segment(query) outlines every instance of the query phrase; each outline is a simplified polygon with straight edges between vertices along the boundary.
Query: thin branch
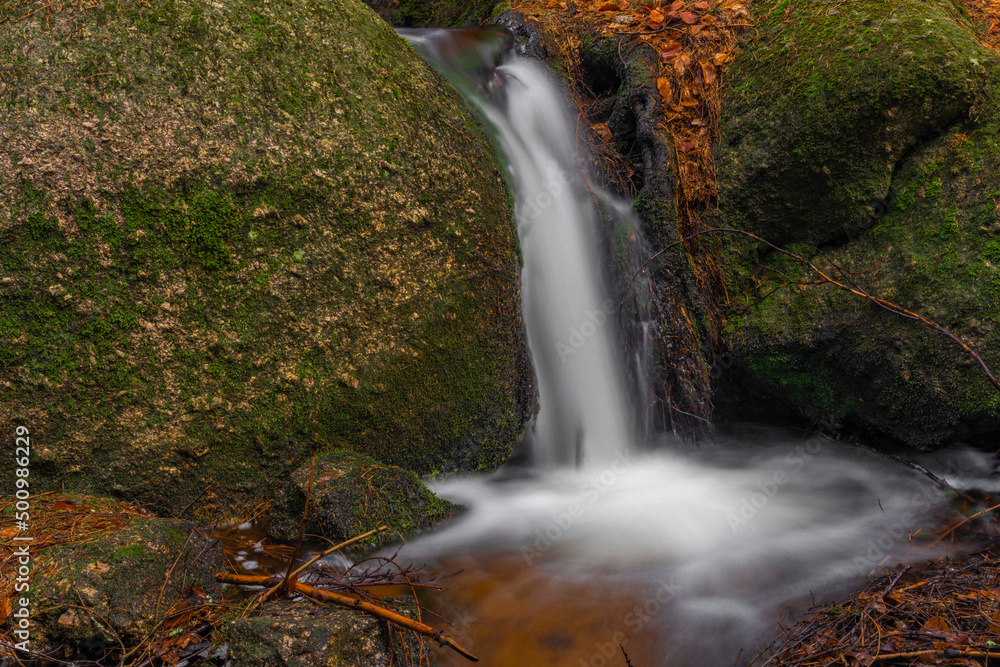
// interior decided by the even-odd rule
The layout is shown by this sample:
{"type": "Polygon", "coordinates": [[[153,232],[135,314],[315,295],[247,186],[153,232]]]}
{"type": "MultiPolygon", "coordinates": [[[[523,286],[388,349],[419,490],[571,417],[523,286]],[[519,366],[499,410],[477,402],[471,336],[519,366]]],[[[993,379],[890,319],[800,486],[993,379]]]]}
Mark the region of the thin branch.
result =
{"type": "Polygon", "coordinates": [[[320,559],[343,548],[355,543],[377,533],[389,529],[384,525],[340,543],[317,555],[287,576],[293,579],[304,570],[320,559]]]}
{"type": "MultiPolygon", "coordinates": [[[[707,228],[693,233],[666,246],[649,258],[634,274],[625,289],[625,295],[629,293],[636,279],[648,265],[668,251],[697,237],[708,234],[723,233],[740,235],[754,240],[809,267],[827,283],[831,284],[842,290],[865,299],[894,314],[920,322],[927,328],[948,338],[956,343],[977,362],[993,386],[1000,392],[1000,383],[984,360],[965,341],[945,327],[920,314],[888,301],[871,295],[859,286],[852,286],[839,281],[830,276],[810,261],[801,256],[780,247],[755,234],[741,230],[729,228],[707,228]]],[[[624,295],[619,306],[619,326],[624,339],[623,317],[622,313],[625,301],[624,295]]]]}
{"type": "Polygon", "coordinates": [[[309,480],[306,493],[305,506],[300,525],[300,531],[294,552],[289,560],[289,563],[284,580],[286,595],[290,594],[294,574],[293,571],[295,561],[300,551],[305,532],[305,527],[307,519],[315,470],[316,454],[314,450],[312,461],[309,480]]]}
{"type": "MultiPolygon", "coordinates": [[[[291,587],[294,591],[315,599],[362,611],[411,630],[419,634],[432,638],[441,645],[451,648],[473,662],[478,662],[478,658],[462,647],[450,636],[425,624],[363,600],[321,589],[298,582],[293,582],[291,587]]],[[[243,575],[224,573],[217,573],[216,580],[222,583],[271,587],[280,585],[282,581],[280,575],[265,576],[257,575],[243,575]]]]}

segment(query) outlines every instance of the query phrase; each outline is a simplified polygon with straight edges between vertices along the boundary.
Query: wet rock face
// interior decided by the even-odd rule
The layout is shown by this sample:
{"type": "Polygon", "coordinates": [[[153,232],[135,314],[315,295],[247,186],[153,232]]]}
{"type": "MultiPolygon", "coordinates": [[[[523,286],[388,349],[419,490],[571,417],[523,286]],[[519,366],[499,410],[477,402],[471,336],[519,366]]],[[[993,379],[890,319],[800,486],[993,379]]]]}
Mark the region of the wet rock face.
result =
{"type": "Polygon", "coordinates": [[[357,0],[330,3],[179,0],[161,8],[134,1],[67,12],[25,10],[0,26],[0,49],[19,56],[0,61],[0,264],[0,415],[32,429],[34,483],[98,490],[141,501],[152,510],[178,510],[210,485],[237,494],[260,495],[307,456],[307,443],[332,443],[421,471],[494,469],[518,440],[531,400],[531,376],[519,313],[517,243],[504,184],[488,141],[455,93],[377,16],[357,0]]]}
{"type": "MultiPolygon", "coordinates": [[[[966,341],[996,371],[1000,366],[998,339],[1000,230],[991,193],[997,191],[998,61],[960,23],[953,4],[940,2],[906,2],[897,6],[871,0],[836,7],[798,6],[764,16],[759,39],[749,41],[729,72],[719,148],[720,206],[714,223],[752,231],[811,259],[834,277],[938,322],[966,341]]],[[[816,280],[800,263],[732,238],[726,259],[733,294],[749,288],[751,273],[764,282],[738,299],[747,306],[775,288],[781,289],[746,311],[733,311],[723,337],[731,353],[718,377],[716,404],[728,418],[804,418],[815,425],[928,447],[958,440],[987,443],[1000,427],[1000,396],[976,361],[948,338],[830,285],[780,287],[783,283],[816,280]]]]}
{"type": "Polygon", "coordinates": [[[359,543],[361,547],[377,547],[412,535],[450,517],[460,507],[435,497],[413,473],[396,467],[385,466],[370,458],[346,452],[330,452],[317,460],[316,467],[304,466],[292,474],[276,496],[269,515],[268,532],[277,539],[292,540],[298,539],[311,474],[313,481],[305,524],[305,533],[321,536],[336,544],[386,524],[390,529],[359,543]]]}

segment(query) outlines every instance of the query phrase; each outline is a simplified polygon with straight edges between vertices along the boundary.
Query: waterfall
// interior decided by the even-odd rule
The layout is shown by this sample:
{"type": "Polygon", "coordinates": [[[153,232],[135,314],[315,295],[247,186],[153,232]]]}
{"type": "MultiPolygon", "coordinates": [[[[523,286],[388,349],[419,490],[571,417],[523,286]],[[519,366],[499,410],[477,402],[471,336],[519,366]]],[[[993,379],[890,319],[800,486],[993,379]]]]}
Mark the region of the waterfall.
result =
{"type": "MultiPolygon", "coordinates": [[[[602,465],[631,450],[634,437],[629,414],[622,355],[618,334],[618,303],[610,298],[599,269],[597,196],[582,174],[576,155],[575,120],[569,113],[559,85],[539,62],[514,56],[492,71],[487,82],[481,78],[493,56],[488,47],[464,54],[465,67],[458,79],[489,123],[509,164],[508,180],[516,200],[515,210],[522,255],[522,311],[538,385],[540,409],[534,428],[533,459],[536,465],[602,465]],[[469,57],[476,59],[470,73],[469,57]]],[[[402,31],[437,66],[454,68],[459,55],[443,48],[453,35],[444,30],[421,33],[402,31]]]]}
{"type": "Polygon", "coordinates": [[[636,665],[684,667],[744,664],[774,636],[780,615],[832,595],[897,562],[934,556],[942,547],[915,539],[944,520],[947,504],[941,490],[916,472],[826,439],[748,426],[710,448],[686,451],[661,437],[658,448],[637,448],[654,420],[642,369],[650,363],[655,328],[647,322],[625,323],[634,334],[629,355],[619,339],[618,305],[603,281],[596,201],[628,218],[628,205],[586,182],[577,162],[574,119],[555,80],[539,63],[506,54],[511,41],[503,30],[400,32],[463,92],[491,130],[508,166],[523,259],[523,313],[539,387],[539,412],[533,429],[536,467],[522,476],[470,476],[432,482],[433,491],[470,509],[445,528],[406,544],[396,559],[451,576],[437,604],[458,622],[452,632],[491,666],[624,664],[617,647],[626,648],[636,665]]]}

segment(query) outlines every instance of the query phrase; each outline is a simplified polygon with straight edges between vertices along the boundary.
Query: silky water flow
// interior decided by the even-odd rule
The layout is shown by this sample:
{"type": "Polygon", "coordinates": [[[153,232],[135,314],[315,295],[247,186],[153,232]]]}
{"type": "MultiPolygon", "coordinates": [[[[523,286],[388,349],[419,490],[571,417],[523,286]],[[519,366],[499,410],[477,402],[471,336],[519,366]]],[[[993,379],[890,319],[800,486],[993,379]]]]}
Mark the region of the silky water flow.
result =
{"type": "MultiPolygon", "coordinates": [[[[630,357],[622,349],[617,307],[603,279],[596,199],[605,199],[605,209],[629,217],[629,205],[585,182],[576,154],[575,123],[558,82],[539,62],[512,54],[505,31],[488,28],[480,31],[400,31],[415,49],[459,89],[489,128],[506,162],[508,183],[513,193],[522,255],[523,317],[538,384],[539,410],[531,429],[530,466],[492,476],[465,476],[430,483],[435,493],[468,508],[445,527],[404,545],[397,559],[436,574],[444,590],[427,598],[424,603],[452,621],[445,629],[489,666],[518,667],[626,665],[624,651],[636,667],[743,665],[778,634],[777,624],[799,616],[813,599],[827,599],[898,563],[936,555],[930,540],[911,539],[912,534],[929,535],[949,512],[944,493],[921,473],[823,438],[748,426],[742,434],[693,451],[648,435],[643,419],[645,398],[635,387],[637,353],[630,357]]],[[[941,472],[955,484],[983,484],[987,471],[972,452],[959,452],[941,472]]],[[[434,657],[441,664],[466,664],[459,656],[443,651],[434,657]]]]}

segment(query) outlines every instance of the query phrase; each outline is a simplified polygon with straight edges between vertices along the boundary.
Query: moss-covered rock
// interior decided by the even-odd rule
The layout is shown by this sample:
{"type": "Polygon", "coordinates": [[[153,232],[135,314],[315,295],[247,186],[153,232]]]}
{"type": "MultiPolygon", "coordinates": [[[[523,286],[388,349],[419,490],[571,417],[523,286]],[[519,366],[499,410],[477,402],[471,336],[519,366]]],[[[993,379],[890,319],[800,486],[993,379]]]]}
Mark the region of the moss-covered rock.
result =
{"type": "Polygon", "coordinates": [[[370,547],[379,546],[411,535],[449,517],[459,506],[436,497],[412,472],[393,466],[386,466],[368,457],[348,452],[329,452],[318,458],[314,470],[310,464],[294,472],[276,496],[269,515],[268,532],[279,539],[294,540],[298,537],[311,475],[313,482],[305,525],[306,534],[322,536],[338,544],[384,524],[390,529],[369,538],[359,544],[370,547]]]}
{"type": "Polygon", "coordinates": [[[417,27],[421,28],[434,27],[451,28],[484,25],[499,13],[508,7],[510,3],[496,0],[364,0],[367,4],[379,14],[389,24],[399,27],[417,27]]]}
{"type": "Polygon", "coordinates": [[[922,141],[958,120],[983,90],[994,55],[959,24],[960,10],[948,0],[860,0],[847,3],[776,0],[753,6],[759,19],[754,36],[727,72],[718,156],[720,199],[729,210],[739,209],[739,222],[776,243],[803,242],[820,245],[845,236],[850,229],[869,219],[889,190],[891,174],[901,158],[922,141]]]}
{"type": "Polygon", "coordinates": [[[311,603],[294,603],[280,602],[267,605],[259,615],[235,620],[222,631],[229,646],[229,655],[235,664],[247,667],[310,667],[314,665],[326,667],[389,667],[393,665],[416,663],[426,654],[426,645],[419,643],[409,631],[389,627],[387,623],[364,614],[335,607],[317,607],[311,603]]]}
{"type": "MultiPolygon", "coordinates": [[[[721,221],[782,240],[810,241],[789,247],[840,279],[942,324],[969,343],[994,370],[1000,368],[1000,226],[997,214],[1000,191],[1000,99],[997,60],[948,14],[955,10],[947,3],[925,2],[799,5],[784,2],[764,21],[760,42],[749,47],[734,70],[734,104],[726,112],[728,142],[721,151],[730,176],[720,208],[721,221]],[[772,90],[774,103],[754,106],[756,120],[738,119],[740,104],[758,91],[772,90]],[[750,170],[733,170],[766,154],[772,170],[750,177],[750,170]],[[796,85],[788,78],[812,61],[815,73],[796,85]],[[813,95],[831,75],[840,77],[827,95],[813,95]],[[770,64],[770,75],[752,74],[754,63],[770,64]],[[813,245],[838,239],[843,242],[818,252],[813,245]],[[777,124],[783,119],[793,131],[783,139],[777,124]],[[784,80],[787,94],[768,87],[784,80]],[[768,148],[762,142],[768,131],[776,138],[768,148]],[[759,187],[760,202],[749,204],[759,187]]],[[[750,303],[779,288],[744,314],[730,318],[725,338],[732,351],[732,367],[722,373],[717,404],[728,416],[757,417],[773,412],[799,415],[816,424],[883,435],[918,447],[980,437],[1000,428],[1000,396],[977,363],[952,340],[831,285],[793,285],[817,278],[800,263],[771,252],[756,271],[763,281],[755,293],[741,295],[750,303]]],[[[728,266],[745,277],[764,253],[741,240],[733,244],[728,266]]]]}
{"type": "Polygon", "coordinates": [[[153,509],[181,508],[210,484],[256,495],[302,462],[307,444],[318,440],[420,470],[493,469],[507,456],[527,415],[531,379],[520,322],[516,241],[508,197],[488,141],[457,96],[360,0],[261,2],[188,0],[87,5],[14,0],[0,10],[0,263],[0,416],[32,429],[32,482],[48,488],[58,483],[138,499],[153,509]]]}
{"type": "Polygon", "coordinates": [[[222,592],[213,575],[225,569],[224,554],[217,542],[201,534],[189,522],[167,519],[134,520],[121,529],[87,542],[68,547],[57,547],[46,550],[32,576],[29,594],[35,629],[29,647],[41,651],[60,644],[91,655],[102,653],[94,647],[133,648],[148,640],[174,604],[186,597],[192,584],[197,584],[206,593],[208,602],[220,602],[222,592]]]}

